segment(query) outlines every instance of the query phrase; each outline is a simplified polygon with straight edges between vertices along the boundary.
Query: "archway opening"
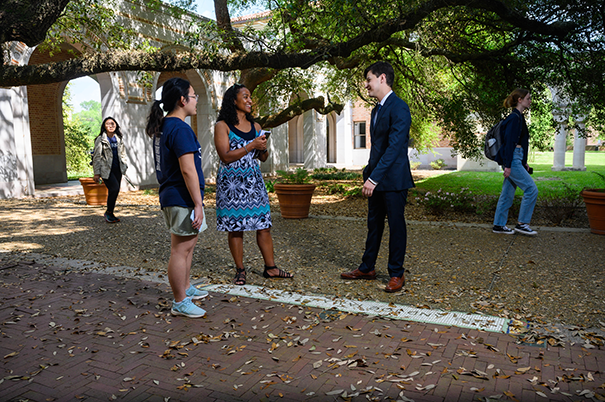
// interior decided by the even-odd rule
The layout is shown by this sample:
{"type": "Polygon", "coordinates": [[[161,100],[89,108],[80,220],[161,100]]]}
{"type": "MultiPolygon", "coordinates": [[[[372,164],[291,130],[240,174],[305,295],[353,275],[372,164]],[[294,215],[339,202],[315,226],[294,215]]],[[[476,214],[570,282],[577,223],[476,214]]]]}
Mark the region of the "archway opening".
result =
{"type": "MultiPolygon", "coordinates": [[[[304,129],[305,115],[309,116],[307,112],[288,121],[288,146],[289,164],[305,164],[305,150],[304,152],[305,142],[304,129]]],[[[304,91],[297,95],[293,95],[290,100],[290,104],[300,101],[308,99],[309,97],[304,91]]]]}
{"type": "MultiPolygon", "coordinates": [[[[59,183],[67,182],[64,134],[62,97],[67,82],[63,82],[40,85],[27,85],[27,94],[32,153],[34,180],[35,185],[59,183]]],[[[45,51],[35,49],[28,61],[28,65],[35,65],[68,60],[73,57],[73,53],[76,49],[68,45],[63,45],[60,51],[51,54],[45,51]]]]}
{"type": "Polygon", "coordinates": [[[91,162],[91,152],[94,146],[94,141],[100,132],[102,121],[102,110],[100,84],[92,77],[83,77],[71,81],[66,85],[62,96],[63,116],[66,168],[68,180],[73,180],[83,177],[90,177],[94,174],[91,162]]]}

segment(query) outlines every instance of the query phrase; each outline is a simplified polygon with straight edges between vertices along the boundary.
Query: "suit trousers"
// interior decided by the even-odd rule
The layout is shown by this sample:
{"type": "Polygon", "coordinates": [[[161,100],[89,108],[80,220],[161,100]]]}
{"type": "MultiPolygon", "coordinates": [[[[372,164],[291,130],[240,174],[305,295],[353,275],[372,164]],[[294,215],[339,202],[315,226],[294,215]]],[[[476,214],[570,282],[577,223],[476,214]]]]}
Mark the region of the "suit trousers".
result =
{"type": "Polygon", "coordinates": [[[374,270],[380,247],[385,225],[385,217],[388,217],[390,235],[389,240],[389,248],[388,269],[390,277],[399,277],[403,276],[405,270],[403,266],[405,256],[407,240],[407,232],[404,214],[408,191],[407,189],[400,191],[374,191],[372,196],[368,200],[368,218],[367,223],[368,231],[365,250],[359,270],[366,273],[374,270]]]}

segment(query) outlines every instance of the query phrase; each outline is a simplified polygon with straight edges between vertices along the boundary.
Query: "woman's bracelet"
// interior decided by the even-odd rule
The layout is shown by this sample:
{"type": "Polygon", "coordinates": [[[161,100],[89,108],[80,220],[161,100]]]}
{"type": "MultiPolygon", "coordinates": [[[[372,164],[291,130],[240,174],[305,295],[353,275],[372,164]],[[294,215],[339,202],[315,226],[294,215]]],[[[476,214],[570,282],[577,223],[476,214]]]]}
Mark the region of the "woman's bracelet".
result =
{"type": "Polygon", "coordinates": [[[248,150],[245,144],[243,147],[245,149],[246,153],[246,154],[250,152],[248,150]]]}

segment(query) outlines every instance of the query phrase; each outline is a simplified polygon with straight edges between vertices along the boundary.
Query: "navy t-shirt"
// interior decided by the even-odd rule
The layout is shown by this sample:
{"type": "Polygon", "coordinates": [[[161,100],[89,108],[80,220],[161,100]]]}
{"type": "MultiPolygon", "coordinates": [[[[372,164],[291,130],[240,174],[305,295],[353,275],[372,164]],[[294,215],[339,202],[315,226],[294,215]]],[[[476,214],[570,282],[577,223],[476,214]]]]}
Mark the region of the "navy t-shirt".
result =
{"type": "Polygon", "coordinates": [[[110,137],[108,136],[109,143],[112,151],[113,156],[111,170],[114,171],[119,170],[120,168],[119,164],[118,147],[117,139],[115,135],[114,135],[110,137]]]}
{"type": "Polygon", "coordinates": [[[176,117],[168,117],[163,119],[161,135],[154,138],[154,157],[156,169],[156,176],[160,186],[159,194],[161,207],[179,206],[193,208],[194,204],[185,183],[179,164],[178,157],[188,153],[193,153],[195,165],[198,176],[201,194],[204,195],[204,177],[201,164],[201,147],[194,132],[188,124],[176,117]]]}

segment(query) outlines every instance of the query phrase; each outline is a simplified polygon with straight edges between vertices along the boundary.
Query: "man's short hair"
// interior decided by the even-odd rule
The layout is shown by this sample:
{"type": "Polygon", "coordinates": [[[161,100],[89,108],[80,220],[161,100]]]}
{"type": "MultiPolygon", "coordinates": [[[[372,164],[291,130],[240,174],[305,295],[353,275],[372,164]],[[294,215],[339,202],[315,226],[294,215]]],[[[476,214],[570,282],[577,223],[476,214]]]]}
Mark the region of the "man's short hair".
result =
{"type": "Polygon", "coordinates": [[[391,88],[393,87],[394,79],[395,76],[393,67],[388,63],[383,61],[379,61],[374,63],[365,69],[364,74],[364,78],[368,78],[367,77],[368,72],[373,72],[371,73],[377,77],[385,73],[386,81],[387,85],[391,88]]]}

